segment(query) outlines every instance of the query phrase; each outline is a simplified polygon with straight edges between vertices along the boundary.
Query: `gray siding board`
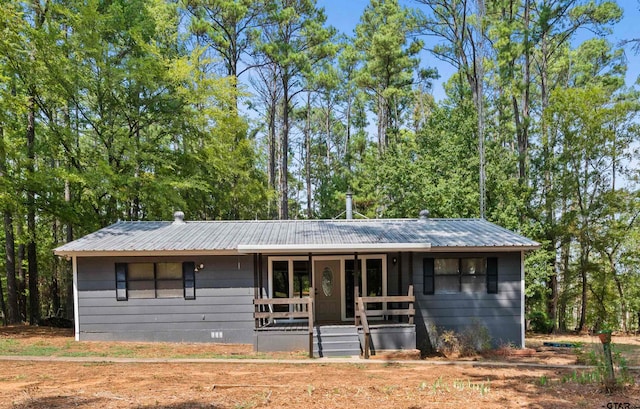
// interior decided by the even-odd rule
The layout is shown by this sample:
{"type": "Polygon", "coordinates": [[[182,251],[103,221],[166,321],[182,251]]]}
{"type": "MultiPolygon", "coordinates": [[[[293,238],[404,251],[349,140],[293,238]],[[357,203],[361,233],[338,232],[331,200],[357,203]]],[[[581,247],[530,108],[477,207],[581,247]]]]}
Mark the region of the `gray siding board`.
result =
{"type": "Polygon", "coordinates": [[[128,315],[148,315],[159,316],[178,312],[180,314],[206,314],[207,316],[211,314],[230,314],[253,313],[253,304],[247,304],[246,305],[229,303],[227,304],[218,304],[213,307],[203,308],[203,305],[183,305],[178,308],[175,306],[140,306],[134,308],[130,306],[94,307],[84,307],[80,315],[81,317],[96,316],[106,316],[115,315],[119,316],[128,315]]]}
{"type": "Polygon", "coordinates": [[[112,257],[78,258],[78,292],[80,339],[105,340],[135,340],[139,341],[160,340],[166,341],[231,342],[251,343],[253,339],[253,259],[249,256],[203,257],[138,257],[116,258],[112,257]],[[129,299],[125,301],[117,301],[115,289],[115,263],[138,262],[184,262],[204,263],[204,268],[196,273],[196,299],[170,298],[129,299]],[[221,331],[226,334],[222,339],[212,339],[210,331],[221,331]]]}
{"type": "Polygon", "coordinates": [[[157,330],[183,328],[186,330],[190,328],[196,329],[217,328],[223,326],[233,328],[253,328],[253,317],[248,313],[245,317],[238,313],[238,319],[233,319],[223,314],[218,315],[214,314],[206,314],[207,319],[203,320],[201,314],[164,314],[166,315],[148,316],[143,319],[135,315],[124,315],[100,317],[84,317],[79,321],[83,324],[88,326],[92,325],[101,326],[103,331],[107,328],[116,330],[120,326],[134,327],[138,326],[137,330],[144,328],[153,328],[157,330]]]}
{"type": "Polygon", "coordinates": [[[449,303],[449,305],[456,304],[458,305],[447,307],[439,305],[424,305],[424,303],[420,303],[419,307],[421,311],[430,315],[439,316],[461,315],[466,316],[477,316],[481,311],[483,315],[500,313],[503,315],[519,315],[520,312],[519,307],[515,309],[510,305],[506,308],[496,303],[491,304],[485,303],[468,303],[449,303]]]}
{"type": "Polygon", "coordinates": [[[477,318],[487,318],[489,319],[507,317],[517,317],[519,321],[519,314],[515,315],[508,310],[483,308],[479,309],[467,308],[468,309],[445,310],[421,309],[422,316],[426,319],[431,319],[438,320],[438,323],[452,320],[453,319],[470,324],[477,318]]]}
{"type": "Polygon", "coordinates": [[[103,292],[102,296],[92,296],[89,294],[83,294],[79,299],[80,304],[83,308],[98,307],[124,307],[151,306],[160,308],[165,307],[171,307],[176,308],[196,306],[210,306],[232,304],[247,305],[251,305],[253,301],[252,296],[250,299],[243,293],[244,297],[226,295],[205,297],[197,295],[197,298],[193,300],[185,300],[181,298],[138,299],[131,299],[124,301],[117,301],[115,297],[115,290],[110,290],[107,292],[103,292]]]}
{"type": "Polygon", "coordinates": [[[82,340],[93,341],[139,341],[144,338],[147,341],[170,342],[200,342],[223,343],[247,343],[245,339],[253,337],[253,330],[245,329],[206,329],[197,330],[191,329],[187,331],[182,330],[176,331],[165,329],[156,331],[150,330],[146,330],[143,332],[132,329],[121,331],[116,331],[104,332],[99,329],[95,331],[82,332],[82,340]],[[213,338],[211,332],[223,333],[221,338],[213,338]]]}
{"type": "MultiPolygon", "coordinates": [[[[481,324],[488,329],[495,346],[503,342],[512,342],[518,345],[522,344],[521,291],[520,252],[512,253],[476,253],[472,254],[458,253],[414,253],[412,269],[416,296],[416,306],[417,312],[416,321],[420,321],[422,328],[418,331],[419,335],[433,337],[431,328],[450,329],[461,332],[473,324],[481,324]],[[473,293],[469,292],[463,292],[448,294],[437,294],[427,295],[423,294],[423,258],[447,258],[470,257],[496,257],[498,261],[498,294],[489,294],[485,291],[473,293]]],[[[424,344],[419,340],[418,345],[424,344]]]]}

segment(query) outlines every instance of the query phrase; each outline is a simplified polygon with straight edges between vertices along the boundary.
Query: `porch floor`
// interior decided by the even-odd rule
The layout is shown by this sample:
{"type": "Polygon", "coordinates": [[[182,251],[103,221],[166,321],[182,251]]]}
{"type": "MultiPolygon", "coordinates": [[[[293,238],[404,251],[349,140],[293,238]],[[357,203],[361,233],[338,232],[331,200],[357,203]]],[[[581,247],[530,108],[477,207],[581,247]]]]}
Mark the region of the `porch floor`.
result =
{"type": "MultiPolygon", "coordinates": [[[[276,321],[255,329],[257,331],[308,331],[307,320],[281,320],[283,321],[276,320],[276,321]]],[[[413,327],[415,324],[411,324],[387,320],[381,320],[379,321],[373,321],[369,326],[370,328],[405,327],[413,327]]],[[[314,327],[340,326],[349,327],[354,327],[354,322],[321,322],[315,324],[314,327]]]]}

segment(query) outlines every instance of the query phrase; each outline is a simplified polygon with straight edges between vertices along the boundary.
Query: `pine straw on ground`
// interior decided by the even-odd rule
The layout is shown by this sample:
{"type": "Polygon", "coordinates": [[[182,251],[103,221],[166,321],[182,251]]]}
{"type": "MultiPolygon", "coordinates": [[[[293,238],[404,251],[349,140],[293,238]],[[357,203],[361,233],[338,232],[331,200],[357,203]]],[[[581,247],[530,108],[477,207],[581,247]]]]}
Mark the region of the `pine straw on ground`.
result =
{"type": "MultiPolygon", "coordinates": [[[[565,369],[517,368],[490,368],[486,367],[387,363],[374,365],[328,363],[322,360],[312,364],[251,363],[240,360],[236,363],[104,363],[0,361],[0,408],[192,408],[348,408],[357,407],[361,409],[451,407],[510,408],[600,408],[614,402],[628,402],[631,407],[639,405],[640,388],[632,384],[609,394],[603,392],[598,382],[580,382],[582,371],[565,369]]],[[[33,347],[70,348],[74,345],[89,344],[89,351],[96,354],[127,350],[142,351],[145,356],[173,351],[178,354],[201,356],[204,350],[205,354],[247,356],[254,354],[250,346],[236,345],[153,343],[76,343],[69,331],[46,328],[27,328],[0,328],[0,342],[27,343],[33,347]]],[[[552,351],[535,352],[540,361],[545,353],[552,360],[559,357],[552,351]]],[[[635,383],[640,382],[635,372],[635,383]]]]}

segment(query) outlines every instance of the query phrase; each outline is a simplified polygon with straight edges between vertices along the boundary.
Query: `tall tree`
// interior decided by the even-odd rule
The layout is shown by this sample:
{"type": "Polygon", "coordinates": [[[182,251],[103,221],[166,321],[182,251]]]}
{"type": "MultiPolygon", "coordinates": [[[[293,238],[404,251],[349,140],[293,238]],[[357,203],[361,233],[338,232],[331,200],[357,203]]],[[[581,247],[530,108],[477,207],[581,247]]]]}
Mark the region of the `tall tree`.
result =
{"type": "Polygon", "coordinates": [[[403,115],[411,101],[411,94],[415,80],[413,76],[419,63],[417,55],[423,46],[422,41],[417,39],[409,40],[417,28],[415,18],[408,9],[399,5],[397,0],[372,0],[365,9],[356,30],[354,45],[361,55],[362,65],[357,75],[357,83],[368,91],[377,119],[377,133],[379,152],[383,153],[390,144],[390,133],[396,135],[406,119],[403,115]]]}
{"type": "MultiPolygon", "coordinates": [[[[5,253],[4,263],[6,275],[7,298],[5,322],[9,324],[14,324],[20,322],[20,314],[18,304],[18,284],[16,280],[15,240],[14,227],[14,213],[17,206],[17,197],[11,193],[22,190],[15,184],[16,172],[11,165],[16,163],[15,155],[11,154],[11,149],[17,145],[10,136],[10,131],[17,123],[24,107],[24,101],[14,92],[15,64],[24,44],[19,33],[23,31],[24,23],[14,5],[10,4],[2,4],[3,12],[0,18],[0,29],[5,35],[0,38],[0,192],[0,206],[3,216],[4,237],[5,243],[4,249],[5,253]]],[[[15,135],[15,131],[11,132],[15,135]]]]}
{"type": "Polygon", "coordinates": [[[484,124],[485,120],[484,105],[484,61],[485,55],[484,44],[486,36],[485,7],[484,0],[443,1],[439,0],[417,0],[429,10],[423,22],[423,29],[425,34],[437,36],[444,41],[431,50],[435,56],[453,65],[467,82],[471,90],[476,113],[477,126],[476,131],[476,138],[480,155],[479,168],[479,216],[485,218],[485,143],[484,124]]]}
{"type": "Polygon", "coordinates": [[[281,107],[280,154],[278,193],[279,198],[278,203],[279,219],[289,219],[289,192],[288,188],[290,116],[293,103],[298,94],[303,91],[303,76],[311,70],[322,59],[335,53],[335,47],[331,40],[335,33],[335,29],[324,27],[326,17],[323,10],[316,7],[315,0],[277,0],[269,4],[258,44],[257,48],[276,68],[282,91],[281,107]]]}
{"type": "MultiPolygon", "coordinates": [[[[258,28],[259,18],[264,9],[264,1],[248,0],[189,0],[184,3],[187,10],[192,14],[191,31],[208,46],[212,48],[223,61],[225,74],[232,78],[233,84],[237,87],[239,77],[253,66],[247,61],[241,65],[243,57],[251,51],[251,36],[258,28]]],[[[238,110],[238,100],[237,96],[232,103],[238,110]]]]}

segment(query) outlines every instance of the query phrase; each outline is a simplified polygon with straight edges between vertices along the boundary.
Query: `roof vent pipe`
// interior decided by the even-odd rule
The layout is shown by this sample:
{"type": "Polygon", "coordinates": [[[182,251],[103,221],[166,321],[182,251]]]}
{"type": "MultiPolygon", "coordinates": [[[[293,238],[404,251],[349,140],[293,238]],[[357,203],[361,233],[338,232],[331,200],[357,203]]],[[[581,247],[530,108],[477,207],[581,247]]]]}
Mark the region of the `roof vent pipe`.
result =
{"type": "Polygon", "coordinates": [[[429,211],[425,209],[419,212],[419,221],[426,221],[429,217],[429,211]]]}
{"type": "Polygon", "coordinates": [[[174,216],[174,220],[173,224],[184,224],[184,212],[180,211],[176,211],[173,215],[174,216]]]}
{"type": "Polygon", "coordinates": [[[353,219],[353,212],[352,197],[352,193],[349,189],[346,194],[346,219],[353,219]]]}

